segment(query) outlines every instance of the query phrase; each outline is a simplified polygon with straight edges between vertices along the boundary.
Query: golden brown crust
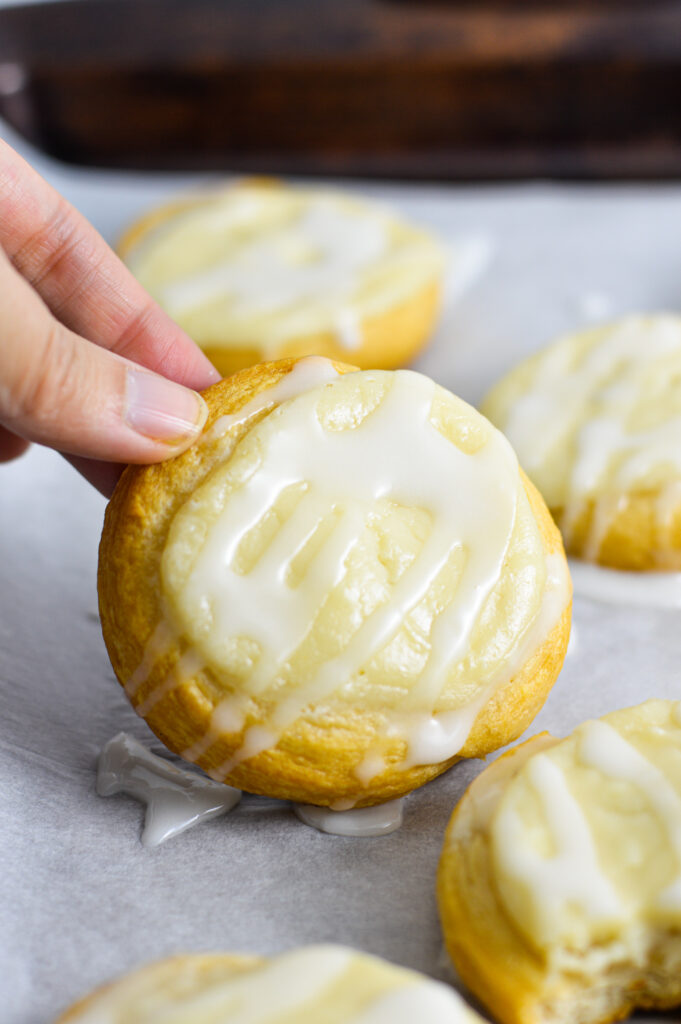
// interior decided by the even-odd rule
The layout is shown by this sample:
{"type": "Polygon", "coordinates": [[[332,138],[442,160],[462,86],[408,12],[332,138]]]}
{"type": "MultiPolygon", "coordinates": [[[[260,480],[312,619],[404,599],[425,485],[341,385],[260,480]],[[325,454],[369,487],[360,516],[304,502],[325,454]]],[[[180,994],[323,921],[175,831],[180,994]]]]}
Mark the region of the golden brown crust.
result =
{"type": "Polygon", "coordinates": [[[562,742],[544,732],[515,747],[493,762],[474,780],[454,810],[447,829],[437,875],[437,898],[446,948],[462,981],[501,1024],[565,1024],[574,1020],[589,1024],[607,1024],[627,1017],[636,1009],[663,1010],[680,1004],[681,985],[669,982],[676,976],[659,952],[667,940],[671,949],[678,948],[678,931],[671,925],[667,936],[662,930],[658,947],[653,946],[650,969],[646,972],[645,955],[632,953],[628,962],[626,941],[614,941],[610,961],[606,942],[582,951],[562,968],[549,964],[543,955],[527,941],[505,909],[497,888],[491,852],[490,825],[500,798],[529,758],[562,742]]]}
{"type": "MultiPolygon", "coordinates": [[[[610,568],[631,571],[681,571],[681,503],[672,511],[666,522],[661,522],[657,513],[659,493],[633,493],[620,496],[596,552],[590,551],[592,527],[597,511],[596,503],[592,500],[585,503],[576,522],[572,526],[567,544],[569,553],[610,568]]],[[[558,523],[563,519],[564,509],[552,509],[558,523]]]]}
{"type": "MultiPolygon", "coordinates": [[[[518,738],[532,722],[545,702],[563,664],[570,634],[572,604],[570,600],[560,619],[542,645],[538,647],[520,671],[505,685],[499,688],[478,716],[461,753],[461,757],[483,757],[490,752],[504,746],[518,738]]],[[[539,492],[521,469],[525,490],[537,522],[546,552],[564,554],[561,536],[539,492]]]]}
{"type": "MultiPolygon", "coordinates": [[[[396,306],[362,321],[362,342],[357,348],[344,348],[332,332],[309,335],[283,342],[275,353],[268,355],[269,359],[298,358],[311,354],[318,355],[343,362],[350,358],[360,368],[392,369],[405,365],[416,357],[428,341],[441,306],[442,290],[438,279],[418,290],[396,306]]],[[[188,210],[210,198],[209,193],[176,200],[151,211],[132,224],[117,243],[118,253],[124,261],[146,235],[179,213],[188,210]]],[[[216,340],[201,343],[202,350],[223,376],[228,376],[257,363],[266,357],[256,342],[248,346],[228,346],[216,340]]],[[[275,180],[257,179],[259,186],[266,184],[273,188],[281,188],[275,180]]],[[[248,179],[244,184],[251,184],[255,179],[248,179]]]]}
{"type": "Polygon", "coordinates": [[[477,818],[477,802],[495,786],[502,786],[518,772],[530,755],[559,741],[546,734],[534,737],[498,758],[471,785],[455,809],[448,826],[437,874],[437,894],[441,921],[447,950],[464,984],[485,1003],[495,1017],[506,1024],[526,1024],[533,1018],[526,1016],[525,994],[532,996],[541,986],[542,964],[506,915],[497,898],[484,823],[477,818]]]}
{"type": "MultiPolygon", "coordinates": [[[[301,717],[276,745],[237,766],[224,781],[246,790],[309,803],[332,804],[342,799],[364,806],[399,797],[435,777],[463,756],[481,756],[515,739],[537,714],[560,670],[568,642],[570,615],[569,606],[546,640],[510,682],[502,687],[478,716],[461,754],[443,763],[403,769],[406,741],[382,735],[382,718],[357,708],[329,722],[301,717]],[[354,772],[364,752],[378,744],[387,766],[366,791],[354,772]]],[[[112,664],[120,682],[125,686],[142,661],[147,644],[162,616],[158,575],[161,558],[172,518],[213,465],[214,446],[208,441],[166,462],[143,468],[129,467],[124,473],[107,510],[100,549],[99,588],[102,628],[112,664]]],[[[208,668],[171,687],[149,708],[144,707],[151,693],[161,689],[184,651],[176,644],[151,666],[148,678],[131,699],[156,734],[173,752],[182,753],[204,734],[221,691],[208,668]]],[[[218,383],[204,393],[209,409],[207,428],[221,415],[233,413],[292,369],[294,359],[254,366],[218,383]]],[[[227,761],[241,745],[248,722],[240,733],[222,734],[196,762],[210,774],[227,761]]],[[[562,551],[561,539],[537,491],[525,477],[525,486],[547,552],[562,551]]],[[[335,363],[341,373],[354,368],[335,363]]]]}

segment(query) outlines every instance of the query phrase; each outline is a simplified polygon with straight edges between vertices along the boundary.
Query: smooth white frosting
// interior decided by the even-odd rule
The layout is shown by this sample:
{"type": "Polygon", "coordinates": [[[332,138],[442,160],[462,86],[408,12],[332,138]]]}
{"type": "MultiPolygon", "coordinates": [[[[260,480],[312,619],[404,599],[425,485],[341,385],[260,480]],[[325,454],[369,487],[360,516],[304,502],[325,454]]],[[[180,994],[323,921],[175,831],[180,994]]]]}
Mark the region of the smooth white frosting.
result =
{"type": "MultiPolygon", "coordinates": [[[[120,733],[111,739],[102,750],[98,761],[97,792],[101,797],[124,793],[144,802],[147,807],[142,838],[143,846],[154,847],[202,822],[225,814],[238,804],[242,794],[239,790],[197,774],[194,770],[184,769],[152,753],[127,733],[120,733]]],[[[357,838],[388,835],[402,826],[404,800],[394,800],[369,808],[341,810],[302,804],[293,804],[293,811],[302,823],[328,834],[357,838]]],[[[259,801],[253,805],[257,811],[288,806],[285,801],[259,801]]]]}
{"type": "Polygon", "coordinates": [[[318,806],[302,804],[294,804],[294,810],[299,819],[306,824],[328,834],[355,838],[380,836],[392,833],[402,826],[404,800],[400,799],[369,807],[340,811],[318,806]]]}
{"type": "Polygon", "coordinates": [[[176,766],[164,759],[153,754],[131,736],[121,732],[106,744],[98,760],[97,791],[101,797],[124,793],[145,803],[147,807],[142,842],[145,846],[154,847],[199,823],[225,814],[237,804],[242,796],[240,791],[176,766]]]}

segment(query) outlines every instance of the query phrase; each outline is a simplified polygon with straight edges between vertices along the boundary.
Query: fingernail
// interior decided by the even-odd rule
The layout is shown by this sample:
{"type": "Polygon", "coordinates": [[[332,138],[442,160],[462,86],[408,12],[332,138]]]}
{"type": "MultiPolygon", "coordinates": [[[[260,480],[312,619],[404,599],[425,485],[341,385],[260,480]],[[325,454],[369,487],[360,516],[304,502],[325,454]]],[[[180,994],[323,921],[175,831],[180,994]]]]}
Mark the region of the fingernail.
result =
{"type": "Polygon", "coordinates": [[[150,439],[173,444],[185,443],[198,435],[206,421],[208,411],[205,401],[197,392],[150,372],[128,368],[126,384],[126,399],[123,417],[128,426],[140,434],[150,439]]]}

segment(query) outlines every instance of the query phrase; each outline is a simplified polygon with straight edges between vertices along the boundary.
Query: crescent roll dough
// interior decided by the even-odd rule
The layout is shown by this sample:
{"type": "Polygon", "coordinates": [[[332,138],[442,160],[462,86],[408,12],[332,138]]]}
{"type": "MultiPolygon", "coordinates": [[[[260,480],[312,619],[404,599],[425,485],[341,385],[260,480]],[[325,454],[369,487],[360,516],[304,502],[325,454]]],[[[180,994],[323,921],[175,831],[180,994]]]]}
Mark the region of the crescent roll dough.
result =
{"type": "Polygon", "coordinates": [[[483,1024],[482,1020],[453,990],[414,971],[394,966],[383,960],[339,946],[309,946],[267,960],[226,954],[200,954],[179,956],[143,968],[91,994],[66,1012],[56,1024],[157,1024],[161,1021],[183,1024],[294,1024],[414,1024],[483,1024]]]}
{"type": "Polygon", "coordinates": [[[543,733],[491,763],[473,783],[457,807],[448,828],[439,869],[438,889],[441,917],[448,950],[464,982],[503,1024],[602,1024],[625,1017],[636,1008],[668,1008],[681,1004],[681,703],[655,700],[584,723],[563,741],[543,733]]]}
{"type": "Polygon", "coordinates": [[[141,283],[195,340],[224,375],[260,361],[314,353],[338,359],[351,358],[359,367],[397,367],[410,360],[427,340],[439,308],[444,261],[442,249],[428,233],[402,221],[377,204],[326,188],[293,188],[274,181],[252,180],[196,195],[154,211],[133,225],[119,244],[119,253],[141,283]]]}
{"type": "Polygon", "coordinates": [[[395,799],[434,777],[462,756],[479,757],[519,736],[535,716],[562,666],[570,627],[571,587],[561,540],[541,499],[520,471],[510,445],[480,414],[427,378],[410,371],[355,371],[319,357],[258,365],[228,378],[204,392],[210,415],[202,438],[191,450],[163,464],[126,469],[107,511],[100,552],[99,589],[103,632],[116,674],[138,712],[167,746],[220,780],[252,792],[342,809],[395,799]]]}
{"type": "Polygon", "coordinates": [[[615,323],[565,337],[514,369],[492,391],[483,406],[484,413],[508,436],[522,465],[542,493],[562,531],[568,552],[590,561],[615,568],[634,570],[681,570],[681,317],[661,314],[653,316],[631,316],[615,323]]]}

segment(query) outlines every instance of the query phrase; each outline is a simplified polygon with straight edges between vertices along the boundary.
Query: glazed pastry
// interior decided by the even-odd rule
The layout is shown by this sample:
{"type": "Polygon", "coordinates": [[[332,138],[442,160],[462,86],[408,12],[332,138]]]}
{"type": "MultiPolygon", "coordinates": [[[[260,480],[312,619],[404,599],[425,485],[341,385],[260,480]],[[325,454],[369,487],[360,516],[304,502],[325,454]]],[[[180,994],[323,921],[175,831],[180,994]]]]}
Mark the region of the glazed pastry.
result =
{"type": "Polygon", "coordinates": [[[428,233],[401,221],[380,206],[340,192],[317,188],[292,188],[279,183],[253,180],[196,196],[153,212],[130,228],[118,247],[124,260],[142,284],[203,349],[223,375],[264,360],[313,354],[346,360],[363,367],[397,367],[410,360],[428,339],[439,307],[443,270],[443,252],[428,233]]]}
{"type": "Polygon", "coordinates": [[[543,733],[496,760],[473,783],[457,807],[448,828],[439,869],[438,894],[447,948],[464,982],[503,1024],[600,1024],[625,1017],[636,1008],[668,1008],[681,1002],[681,703],[655,700],[583,724],[562,741],[543,733]]]}
{"type": "Polygon", "coordinates": [[[516,368],[496,386],[483,405],[483,412],[508,436],[523,466],[546,500],[561,529],[568,553],[614,568],[637,570],[681,570],[681,318],[672,315],[632,316],[618,322],[563,338],[516,368]]]}
{"type": "Polygon", "coordinates": [[[203,437],[191,450],[162,464],[126,469],[107,511],[100,552],[99,591],[103,631],[114,669],[137,711],[171,750],[239,789],[341,810],[392,800],[428,781],[462,756],[479,757],[517,737],[535,717],[560,669],[568,640],[571,599],[569,575],[558,532],[537,492],[522,475],[510,445],[480,414],[427,378],[410,371],[362,371],[312,357],[259,365],[224,380],[204,393],[210,412],[203,437]]]}
{"type": "Polygon", "coordinates": [[[154,1024],[172,1020],[173,1024],[202,1024],[275,1024],[294,1021],[298,1024],[409,1024],[482,1024],[482,1020],[453,990],[418,973],[395,966],[383,960],[339,946],[309,946],[268,960],[225,954],[201,954],[180,956],[147,966],[91,994],[64,1014],[56,1024],[154,1024]]]}

